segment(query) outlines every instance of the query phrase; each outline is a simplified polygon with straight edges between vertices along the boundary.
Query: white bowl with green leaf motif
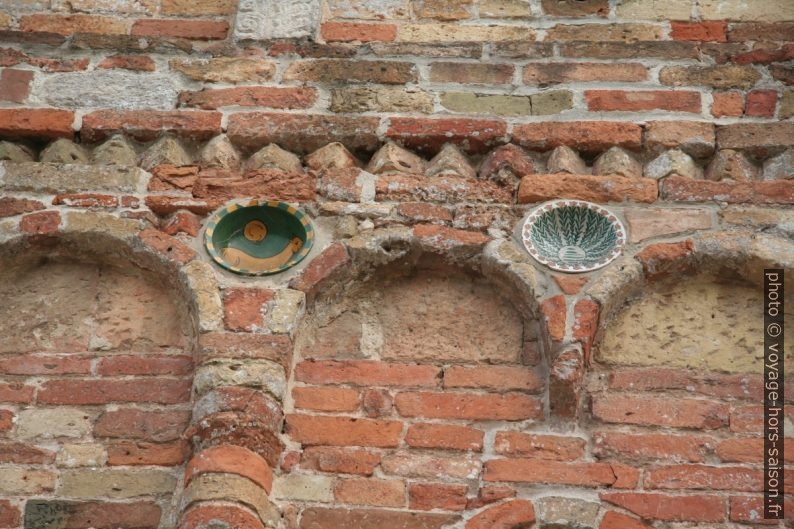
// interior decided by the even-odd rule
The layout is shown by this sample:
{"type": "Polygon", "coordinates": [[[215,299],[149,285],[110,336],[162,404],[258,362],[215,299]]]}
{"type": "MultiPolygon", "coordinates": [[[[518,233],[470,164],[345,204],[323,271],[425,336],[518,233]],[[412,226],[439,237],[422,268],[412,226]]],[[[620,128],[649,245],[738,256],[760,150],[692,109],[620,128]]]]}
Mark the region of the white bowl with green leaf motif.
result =
{"type": "Polygon", "coordinates": [[[620,255],[626,241],[626,229],[616,215],[600,205],[580,200],[557,200],[542,204],[532,211],[525,221],[522,228],[522,239],[526,249],[534,259],[554,270],[572,273],[589,272],[605,266],[620,255]]]}

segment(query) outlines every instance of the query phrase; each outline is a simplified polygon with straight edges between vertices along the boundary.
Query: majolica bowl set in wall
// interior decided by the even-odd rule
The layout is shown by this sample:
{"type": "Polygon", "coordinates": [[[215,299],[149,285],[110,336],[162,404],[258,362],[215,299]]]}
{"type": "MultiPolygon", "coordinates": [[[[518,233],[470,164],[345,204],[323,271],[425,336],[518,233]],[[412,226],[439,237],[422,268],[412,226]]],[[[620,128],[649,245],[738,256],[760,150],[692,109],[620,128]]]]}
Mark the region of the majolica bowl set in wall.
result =
{"type": "MultiPolygon", "coordinates": [[[[301,262],[311,250],[315,235],[310,219],[305,213],[284,202],[254,200],[244,203],[233,203],[216,212],[211,218],[205,232],[204,243],[209,254],[218,265],[236,274],[256,276],[275,274],[285,271],[301,262]]],[[[558,200],[541,204],[529,214],[521,228],[521,237],[524,247],[534,259],[554,270],[571,273],[589,272],[605,266],[619,256],[626,241],[626,229],[616,215],[600,205],[578,200],[558,200]]]]}

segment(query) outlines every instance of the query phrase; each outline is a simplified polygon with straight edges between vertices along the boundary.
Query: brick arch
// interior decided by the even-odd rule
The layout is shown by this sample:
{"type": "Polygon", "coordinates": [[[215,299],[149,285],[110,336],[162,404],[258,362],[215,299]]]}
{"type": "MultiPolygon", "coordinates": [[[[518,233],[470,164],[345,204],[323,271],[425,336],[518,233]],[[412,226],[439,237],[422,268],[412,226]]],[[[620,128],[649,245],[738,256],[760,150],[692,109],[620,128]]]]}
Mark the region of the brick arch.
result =
{"type": "MultiPolygon", "coordinates": [[[[66,333],[64,340],[39,341],[18,355],[0,357],[3,379],[1,386],[4,463],[21,464],[5,487],[10,495],[4,515],[32,527],[59,519],[71,527],[132,523],[139,527],[176,526],[180,511],[185,511],[182,527],[204,527],[208,519],[255,528],[280,516],[266,498],[270,490],[270,465],[261,455],[244,447],[245,439],[221,436],[209,443],[201,435],[239,426],[235,409],[280,420],[280,404],[268,400],[255,390],[230,386],[202,390],[193,384],[193,374],[205,368],[208,346],[202,338],[220,330],[223,316],[218,288],[211,265],[197,260],[195,252],[177,239],[111,215],[73,216],[63,223],[57,213],[42,212],[51,222],[37,233],[8,237],[0,246],[0,257],[11,280],[16,276],[20,288],[36,284],[46,300],[47,287],[71,288],[52,309],[61,314],[80,313],[80,288],[93,283],[78,281],[85,270],[98,271],[91,280],[110,292],[97,295],[107,330],[91,345],[77,339],[81,333],[66,333]],[[171,316],[180,320],[184,335],[173,343],[159,331],[171,316]],[[35,415],[54,412],[47,420],[64,434],[50,440],[47,424],[38,424],[35,415]],[[125,294],[146,298],[133,318],[125,312],[135,305],[125,294]],[[48,276],[30,280],[15,274],[34,268],[48,276]],[[68,275],[64,281],[55,281],[58,272],[68,275]],[[165,318],[162,306],[173,305],[165,318]],[[120,335],[125,337],[114,343],[111,337],[120,335]],[[196,453],[186,467],[191,451],[196,453]]],[[[20,341],[5,340],[5,345],[16,346],[20,341]]]]}

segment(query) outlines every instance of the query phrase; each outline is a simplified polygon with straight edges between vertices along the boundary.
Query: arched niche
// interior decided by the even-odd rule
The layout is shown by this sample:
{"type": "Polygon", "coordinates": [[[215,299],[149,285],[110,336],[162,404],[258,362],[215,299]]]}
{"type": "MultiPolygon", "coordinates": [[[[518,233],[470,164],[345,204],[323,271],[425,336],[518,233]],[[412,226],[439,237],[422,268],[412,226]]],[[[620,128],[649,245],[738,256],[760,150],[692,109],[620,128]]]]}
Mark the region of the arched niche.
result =
{"type": "MultiPolygon", "coordinates": [[[[602,323],[595,358],[599,363],[610,366],[627,366],[660,367],[741,374],[759,374],[763,372],[763,274],[765,269],[780,268],[790,277],[794,252],[791,242],[772,237],[730,232],[705,235],[694,240],[691,250],[671,259],[662,259],[661,271],[653,270],[658,264],[638,253],[639,262],[626,267],[625,278],[634,278],[621,287],[612,277],[594,288],[597,292],[611,280],[614,288],[604,304],[612,309],[602,323]]],[[[790,288],[786,297],[785,324],[794,326],[794,295],[790,288]]],[[[787,359],[794,359],[794,345],[787,344],[785,350],[787,359]]],[[[790,360],[786,365],[786,373],[794,372],[790,360]]]]}

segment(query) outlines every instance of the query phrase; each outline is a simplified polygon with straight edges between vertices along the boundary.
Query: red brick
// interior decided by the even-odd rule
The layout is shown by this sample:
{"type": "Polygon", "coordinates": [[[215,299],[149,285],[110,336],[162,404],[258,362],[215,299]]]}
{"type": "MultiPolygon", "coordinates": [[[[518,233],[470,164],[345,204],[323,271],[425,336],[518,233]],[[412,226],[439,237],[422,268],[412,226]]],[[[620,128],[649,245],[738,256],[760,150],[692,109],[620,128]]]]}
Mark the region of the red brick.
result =
{"type": "Polygon", "coordinates": [[[714,429],[727,425],[729,408],[727,404],[713,401],[696,399],[655,397],[611,394],[593,396],[593,413],[596,418],[604,422],[682,428],[714,429]]]}
{"type": "Polygon", "coordinates": [[[235,412],[250,419],[253,418],[265,428],[271,431],[281,431],[283,422],[283,414],[280,405],[273,398],[258,390],[236,386],[225,386],[212,391],[201,398],[194,406],[194,416],[196,420],[200,420],[207,416],[219,413],[230,412],[235,412]]]}
{"type": "Polygon", "coordinates": [[[199,233],[201,229],[201,219],[196,215],[188,211],[177,211],[167,218],[161,226],[161,230],[167,234],[173,236],[179,233],[184,233],[192,237],[196,237],[199,233]]]}
{"type": "Polygon", "coordinates": [[[717,118],[722,117],[737,117],[742,115],[744,106],[743,96],[741,92],[714,92],[711,110],[712,115],[717,118]]]}
{"type": "Polygon", "coordinates": [[[345,246],[340,243],[335,243],[324,250],[320,255],[316,256],[304,270],[301,276],[292,280],[289,287],[309,293],[315,293],[320,288],[321,284],[340,274],[347,269],[350,259],[345,246]]]}
{"type": "Polygon", "coordinates": [[[529,500],[513,500],[490,508],[476,515],[467,522],[465,529],[513,529],[519,527],[528,527],[532,525],[535,520],[535,515],[533,505],[529,500]]]}
{"type": "Polygon", "coordinates": [[[299,363],[296,369],[296,380],[308,383],[319,384],[351,384],[365,386],[396,386],[419,387],[436,387],[440,384],[441,369],[434,366],[410,364],[402,364],[371,361],[307,361],[299,363]]]}
{"type": "Polygon", "coordinates": [[[104,69],[124,69],[136,71],[155,71],[156,67],[155,63],[151,57],[143,55],[114,55],[104,58],[97,66],[97,68],[104,69]]]}
{"type": "Polygon", "coordinates": [[[430,204],[418,202],[401,203],[397,207],[397,213],[413,222],[439,222],[444,223],[451,222],[453,218],[452,214],[447,207],[434,204],[430,204]]]}
{"type": "Polygon", "coordinates": [[[179,106],[196,107],[207,110],[214,110],[222,107],[233,106],[282,108],[286,109],[307,108],[312,106],[316,100],[316,92],[314,88],[302,87],[267,87],[256,86],[215,89],[204,89],[200,91],[181,92],[179,96],[179,106]]]}
{"type": "Polygon", "coordinates": [[[24,215],[19,223],[20,230],[29,234],[49,234],[57,231],[60,225],[61,220],[60,213],[56,211],[44,211],[40,212],[24,215]]]}
{"type": "Polygon", "coordinates": [[[655,468],[646,471],[644,479],[644,487],[652,489],[702,489],[717,490],[756,491],[763,490],[763,470],[750,469],[742,467],[712,467],[704,465],[675,465],[655,468]]]}
{"type": "Polygon", "coordinates": [[[467,509],[478,509],[486,505],[500,501],[504,499],[513,498],[517,495],[516,491],[510,487],[503,485],[483,485],[480,489],[476,498],[469,499],[467,503],[467,509]]]}
{"type": "Polygon", "coordinates": [[[730,417],[730,429],[733,432],[748,433],[759,433],[763,431],[764,427],[764,410],[762,406],[744,406],[731,408],[730,417]]]}
{"type": "Polygon", "coordinates": [[[498,481],[551,484],[559,484],[592,487],[608,486],[618,488],[635,488],[639,478],[639,471],[623,465],[611,463],[573,463],[534,459],[498,459],[486,461],[483,479],[487,481],[498,481]]]}
{"type": "Polygon", "coordinates": [[[631,461],[662,460],[668,462],[672,461],[685,462],[704,462],[707,451],[711,449],[716,441],[712,438],[705,436],[661,434],[635,434],[619,432],[596,432],[593,436],[593,454],[600,459],[622,458],[631,461]]]}
{"type": "MultiPolygon", "coordinates": [[[[764,497],[731,496],[729,500],[730,516],[730,520],[734,522],[757,524],[776,525],[780,522],[770,519],[764,519],[764,497]]],[[[794,518],[794,500],[784,499],[784,518],[789,520],[794,518]]]]}
{"type": "Polygon", "coordinates": [[[382,447],[395,447],[399,444],[399,440],[402,430],[402,423],[398,421],[375,420],[346,417],[312,416],[306,415],[292,414],[287,416],[287,431],[292,439],[305,445],[365,446],[382,447]]]}
{"type": "Polygon", "coordinates": [[[262,329],[265,325],[264,314],[267,303],[273,299],[274,294],[272,290],[249,288],[230,288],[223,291],[224,313],[224,324],[227,329],[235,331],[246,331],[251,332],[262,329]]]}
{"type": "Polygon", "coordinates": [[[135,36],[166,37],[172,37],[201,40],[214,40],[225,39],[230,25],[225,21],[197,20],[180,20],[170,19],[166,20],[142,19],[134,22],[130,33],[135,36]]]}
{"type": "Polygon", "coordinates": [[[381,389],[369,389],[364,391],[362,398],[362,408],[366,415],[373,418],[390,415],[393,407],[393,399],[389,391],[381,389]]]}
{"type": "Polygon", "coordinates": [[[436,248],[448,250],[457,246],[463,246],[482,247],[490,241],[490,237],[477,232],[456,229],[443,226],[428,224],[419,224],[413,227],[413,234],[417,239],[436,248]]]}
{"type": "Polygon", "coordinates": [[[171,356],[161,355],[119,355],[100,358],[97,368],[97,374],[105,376],[136,375],[190,375],[193,370],[193,360],[191,356],[185,355],[175,355],[171,356]]]}
{"type": "Polygon", "coordinates": [[[368,528],[373,527],[403,529],[441,529],[450,525],[459,520],[459,515],[426,513],[417,513],[389,510],[371,509],[356,509],[311,507],[304,510],[301,518],[300,529],[313,529],[368,528]]]}
{"type": "Polygon", "coordinates": [[[192,507],[181,517],[180,522],[179,529],[203,529],[218,524],[220,519],[225,524],[236,529],[265,529],[259,517],[243,507],[232,504],[223,504],[219,505],[213,504],[203,503],[196,506],[192,507]]]}
{"type": "Polygon", "coordinates": [[[746,104],[745,113],[747,116],[760,117],[773,117],[775,112],[778,96],[777,90],[751,90],[746,97],[746,104]]]}
{"type": "Polygon", "coordinates": [[[190,411],[151,411],[132,408],[123,408],[116,410],[104,412],[97,421],[94,428],[94,436],[101,437],[138,439],[159,442],[167,442],[179,439],[189,422],[190,418],[190,411]]]}
{"type": "Polygon", "coordinates": [[[404,507],[406,491],[405,483],[400,480],[385,480],[366,478],[351,478],[337,481],[334,488],[335,499],[339,502],[356,505],[364,505],[390,507],[404,507]]]}
{"type": "Polygon", "coordinates": [[[725,21],[682,22],[681,22],[671,21],[671,38],[675,40],[710,42],[727,42],[727,37],[726,33],[727,25],[725,21]]]}
{"type": "Polygon", "coordinates": [[[274,335],[222,332],[214,332],[201,335],[199,339],[200,352],[199,357],[199,362],[205,362],[212,359],[222,358],[247,359],[261,359],[274,361],[279,363],[286,368],[290,365],[292,346],[291,339],[286,335],[274,335]]]}
{"type": "Polygon", "coordinates": [[[0,218],[14,216],[24,213],[28,213],[41,210],[47,207],[39,201],[21,198],[11,197],[0,197],[0,218]]]}
{"type": "Polygon", "coordinates": [[[674,91],[655,90],[637,91],[605,90],[585,90],[585,97],[589,111],[636,111],[661,110],[699,113],[701,109],[701,100],[699,92],[682,90],[674,91]]]}
{"type": "Polygon", "coordinates": [[[221,114],[217,112],[199,111],[166,111],[144,110],[133,111],[113,110],[98,110],[85,115],[82,122],[81,137],[84,141],[96,142],[118,133],[123,133],[141,141],[150,141],[165,133],[174,134],[191,140],[208,140],[221,132],[221,114]]]}
{"type": "Polygon", "coordinates": [[[0,402],[5,403],[28,403],[32,402],[35,388],[21,383],[0,383],[0,402]]]}
{"type": "Polygon", "coordinates": [[[15,415],[11,410],[0,409],[0,433],[2,433],[10,431],[14,425],[15,415]]]}
{"type": "Polygon", "coordinates": [[[788,180],[742,182],[695,180],[687,177],[671,176],[664,179],[661,186],[661,195],[663,199],[686,202],[705,202],[712,201],[730,203],[748,203],[761,205],[772,204],[794,204],[794,185],[788,180]]]}
{"type": "Polygon", "coordinates": [[[465,479],[476,478],[480,473],[481,467],[480,460],[466,457],[440,457],[425,455],[420,455],[416,453],[398,453],[385,456],[382,461],[381,466],[385,473],[409,477],[438,479],[442,478],[465,479]]]}
{"type": "Polygon", "coordinates": [[[190,398],[191,381],[180,379],[99,380],[51,380],[44,383],[38,394],[38,402],[45,404],[94,405],[115,402],[129,402],[171,404],[188,402],[190,398]]]}
{"type": "Polygon", "coordinates": [[[544,417],[541,402],[536,398],[521,394],[486,395],[458,393],[407,392],[398,394],[395,403],[398,411],[402,416],[450,419],[481,420],[513,420],[538,419],[544,417]]]}
{"type": "Polygon", "coordinates": [[[329,447],[307,447],[301,454],[301,468],[325,472],[345,474],[372,475],[381,460],[380,454],[363,450],[329,447]]]}
{"type": "Polygon", "coordinates": [[[449,511],[461,511],[466,510],[468,485],[433,483],[412,483],[409,488],[409,508],[415,510],[428,510],[439,509],[449,511]]]}
{"type": "Polygon", "coordinates": [[[602,519],[599,529],[652,529],[652,528],[629,516],[624,514],[612,511],[608,511],[602,519]]]}
{"type": "Polygon", "coordinates": [[[16,505],[12,505],[9,500],[0,500],[0,527],[5,528],[15,528],[21,525],[22,513],[16,505]]]}
{"type": "Polygon", "coordinates": [[[91,374],[91,358],[68,356],[34,355],[26,354],[17,356],[7,356],[0,358],[0,374],[15,375],[36,375],[91,374]]]}
{"type": "Polygon", "coordinates": [[[64,205],[72,207],[97,208],[114,208],[118,206],[118,198],[114,196],[102,194],[58,194],[53,199],[53,205],[64,205]]]}
{"type": "Polygon", "coordinates": [[[430,65],[430,82],[442,83],[481,84],[511,84],[513,78],[514,66],[510,64],[478,63],[436,62],[430,65]]]}
{"type": "Polygon", "coordinates": [[[243,447],[231,445],[222,445],[203,450],[192,458],[185,469],[185,485],[189,484],[194,477],[207,473],[225,473],[236,474],[249,479],[265,490],[269,494],[272,486],[273,476],[272,471],[265,460],[255,453],[243,447]]]}
{"type": "Polygon", "coordinates": [[[629,149],[639,149],[642,142],[642,130],[640,126],[632,123],[597,121],[580,121],[576,122],[551,122],[522,124],[514,126],[513,135],[513,140],[525,147],[535,150],[551,150],[559,146],[567,146],[588,153],[598,153],[607,149],[614,145],[629,149]]]}
{"type": "Polygon", "coordinates": [[[287,202],[302,202],[315,200],[315,179],[312,174],[287,172],[276,169],[260,169],[246,173],[245,177],[227,176],[201,176],[195,183],[192,190],[194,197],[203,199],[225,201],[235,198],[259,198],[271,200],[279,200],[287,202]]]}
{"type": "MultiPolygon", "coordinates": [[[[777,62],[784,62],[794,58],[794,43],[786,43],[781,46],[773,47],[759,43],[752,51],[735,55],[731,58],[731,62],[738,64],[765,64],[777,62]]],[[[773,77],[776,77],[773,69],[773,77]]]]}
{"type": "Polygon", "coordinates": [[[126,21],[120,19],[108,17],[77,14],[71,15],[36,14],[21,16],[19,23],[20,29],[29,32],[49,32],[67,36],[76,33],[86,33],[110,35],[115,34],[126,34],[128,30],[128,25],[126,21]]]}
{"type": "Polygon", "coordinates": [[[540,302],[539,310],[543,316],[543,320],[548,337],[554,342],[558,342],[562,341],[565,335],[566,321],[566,315],[567,311],[565,297],[561,295],[558,295],[540,302]]]}
{"type": "Polygon", "coordinates": [[[55,460],[55,455],[53,452],[19,442],[0,442],[0,463],[31,464],[52,464],[55,460]]]}
{"type": "Polygon", "coordinates": [[[498,391],[521,390],[533,393],[539,392],[543,387],[543,383],[533,370],[527,367],[495,366],[480,366],[476,367],[454,366],[444,370],[443,384],[445,388],[480,388],[498,391]]]}
{"type": "Polygon", "coordinates": [[[185,243],[158,230],[154,229],[147,229],[138,233],[138,236],[143,245],[169,260],[179,264],[185,264],[197,257],[197,252],[185,243]]]}
{"type": "Polygon", "coordinates": [[[759,400],[763,398],[763,383],[761,375],[731,375],[716,373],[697,373],[686,370],[655,368],[637,368],[614,371],[609,376],[609,387],[613,389],[624,389],[638,391],[655,391],[680,390],[699,393],[710,396],[719,397],[728,397],[759,400]]]}
{"type": "Polygon", "coordinates": [[[603,81],[624,82],[644,81],[648,79],[648,70],[644,65],[637,63],[617,63],[613,64],[597,63],[530,63],[525,66],[523,72],[523,83],[529,85],[538,85],[542,86],[554,84],[577,82],[599,82],[603,81]]]}
{"type": "Polygon", "coordinates": [[[292,392],[295,407],[297,408],[331,412],[347,412],[354,411],[359,408],[359,392],[352,389],[332,387],[325,388],[311,387],[295,387],[292,392]]]}
{"type": "Polygon", "coordinates": [[[30,85],[34,76],[34,72],[27,70],[19,70],[7,68],[0,71],[0,100],[21,103],[27,99],[30,91],[30,85]]]}
{"type": "Polygon", "coordinates": [[[482,153],[488,151],[491,147],[503,142],[507,133],[507,126],[505,122],[500,120],[484,120],[461,118],[444,118],[440,119],[405,117],[394,117],[389,120],[389,127],[386,133],[387,137],[399,142],[407,147],[428,153],[437,153],[444,144],[450,142],[457,145],[467,152],[482,153]]]}
{"type": "Polygon", "coordinates": [[[717,143],[720,149],[727,149],[744,150],[756,155],[763,156],[776,153],[787,147],[794,145],[794,122],[788,121],[769,123],[740,123],[718,126],[716,134],[717,138],[717,143]]]}
{"type": "Polygon", "coordinates": [[[237,145],[247,150],[257,149],[269,143],[276,143],[283,148],[294,152],[307,153],[312,152],[332,142],[340,142],[353,151],[361,150],[374,151],[379,145],[377,130],[380,119],[371,117],[349,117],[303,114],[251,113],[239,113],[230,115],[228,125],[228,137],[237,145]]]}
{"type": "Polygon", "coordinates": [[[595,338],[595,335],[598,328],[600,309],[598,303],[588,299],[582,299],[575,304],[574,309],[574,319],[572,329],[573,338],[581,343],[583,350],[586,364],[589,364],[590,352],[590,348],[595,338]]]}
{"type": "Polygon", "coordinates": [[[483,446],[484,432],[480,430],[466,426],[426,423],[417,423],[410,426],[405,437],[406,445],[417,448],[433,448],[442,449],[482,451],[483,446]]]}
{"type": "Polygon", "coordinates": [[[42,108],[30,109],[23,108],[19,109],[0,109],[0,136],[11,139],[27,138],[39,140],[50,140],[62,137],[71,138],[75,135],[72,126],[75,114],[71,111],[42,108]]]}
{"type": "Polygon", "coordinates": [[[156,444],[139,441],[120,441],[109,444],[107,448],[108,466],[146,465],[173,466],[181,465],[188,456],[188,445],[183,441],[161,444],[156,444]]]}
{"type": "Polygon", "coordinates": [[[397,31],[395,25],[391,24],[374,24],[347,22],[326,22],[321,25],[321,36],[328,42],[370,42],[377,41],[386,42],[395,40],[397,31]]]}
{"type": "MultiPolygon", "coordinates": [[[[762,463],[764,455],[763,440],[760,436],[753,438],[740,438],[726,439],[720,442],[716,449],[716,454],[722,461],[727,462],[762,463]]],[[[794,462],[794,439],[788,438],[784,439],[785,453],[785,462],[794,462]]]]}
{"type": "Polygon", "coordinates": [[[666,275],[678,269],[680,264],[689,256],[694,252],[694,244],[692,240],[687,240],[671,243],[661,243],[649,245],[634,256],[642,265],[646,277],[651,279],[666,275]]]}
{"type": "Polygon", "coordinates": [[[504,455],[530,457],[536,459],[541,459],[563,461],[571,461],[583,458],[585,454],[585,440],[577,437],[567,437],[551,435],[503,431],[497,432],[494,443],[494,451],[499,454],[504,455]]]}
{"type": "Polygon", "coordinates": [[[530,203],[541,202],[554,199],[575,199],[591,201],[600,203],[613,202],[622,202],[628,200],[646,203],[654,202],[658,196],[657,181],[647,178],[627,178],[617,175],[606,176],[584,175],[556,174],[552,175],[528,175],[523,177],[519,187],[517,199],[518,203],[530,203]]]}
{"type": "Polygon", "coordinates": [[[602,500],[623,508],[645,519],[653,520],[674,521],[720,522],[725,520],[726,507],[724,498],[715,496],[700,495],[673,496],[651,493],[608,492],[599,494],[602,500]]]}

